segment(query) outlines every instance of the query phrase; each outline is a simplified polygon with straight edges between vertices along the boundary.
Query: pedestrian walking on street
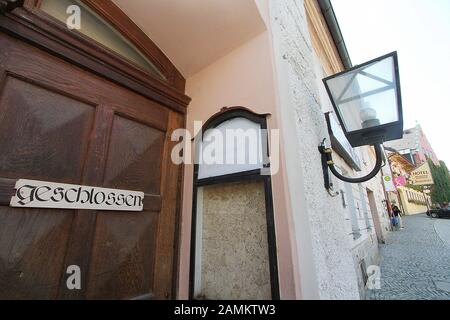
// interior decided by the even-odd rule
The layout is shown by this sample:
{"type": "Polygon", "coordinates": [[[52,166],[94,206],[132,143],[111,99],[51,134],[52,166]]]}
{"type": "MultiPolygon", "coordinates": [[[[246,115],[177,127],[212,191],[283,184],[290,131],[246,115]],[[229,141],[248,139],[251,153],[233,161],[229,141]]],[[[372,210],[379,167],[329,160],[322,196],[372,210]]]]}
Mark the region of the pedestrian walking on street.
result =
{"type": "Polygon", "coordinates": [[[393,225],[395,230],[399,230],[400,226],[400,222],[401,210],[395,205],[392,206],[393,216],[393,225]]]}

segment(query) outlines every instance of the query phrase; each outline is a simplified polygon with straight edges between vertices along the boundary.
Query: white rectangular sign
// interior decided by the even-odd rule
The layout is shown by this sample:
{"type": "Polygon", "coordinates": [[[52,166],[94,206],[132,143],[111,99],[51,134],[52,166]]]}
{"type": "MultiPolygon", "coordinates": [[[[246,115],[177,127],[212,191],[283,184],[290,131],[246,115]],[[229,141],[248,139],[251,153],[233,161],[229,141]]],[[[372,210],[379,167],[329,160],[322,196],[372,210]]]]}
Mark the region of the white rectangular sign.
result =
{"type": "Polygon", "coordinates": [[[345,135],[344,132],[335,115],[331,113],[329,113],[330,126],[332,131],[332,146],[339,155],[357,171],[361,171],[361,163],[360,159],[357,154],[356,150],[352,147],[345,135]],[[333,136],[337,140],[333,142],[333,136]],[[334,145],[337,143],[339,145],[334,145]]]}
{"type": "Polygon", "coordinates": [[[16,182],[15,187],[16,191],[15,195],[11,198],[10,207],[36,208],[82,209],[93,210],[128,211],[143,211],[143,206],[144,194],[143,192],[85,186],[21,179],[16,182]]]}
{"type": "Polygon", "coordinates": [[[396,192],[397,190],[393,181],[393,180],[392,176],[388,175],[384,175],[383,178],[385,189],[386,192],[396,192]]]}

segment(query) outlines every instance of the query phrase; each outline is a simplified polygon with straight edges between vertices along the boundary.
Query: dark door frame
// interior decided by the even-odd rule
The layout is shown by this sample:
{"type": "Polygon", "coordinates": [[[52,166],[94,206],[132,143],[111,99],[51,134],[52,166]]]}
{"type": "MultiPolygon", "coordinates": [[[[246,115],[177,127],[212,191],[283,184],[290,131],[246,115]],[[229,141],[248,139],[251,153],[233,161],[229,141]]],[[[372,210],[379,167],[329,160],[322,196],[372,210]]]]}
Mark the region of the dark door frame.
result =
{"type": "MultiPolygon", "coordinates": [[[[189,299],[194,299],[195,275],[196,236],[197,216],[197,195],[199,187],[227,183],[251,181],[264,181],[265,199],[269,263],[271,288],[272,299],[276,300],[280,299],[278,272],[278,267],[275,225],[274,217],[272,184],[270,175],[263,175],[260,169],[202,179],[198,179],[198,175],[199,165],[195,162],[194,169],[193,194],[191,228],[191,239],[189,283],[189,299]]],[[[195,140],[196,152],[200,149],[196,148],[203,138],[204,133],[209,129],[215,128],[222,123],[232,119],[242,117],[260,125],[262,130],[267,130],[267,122],[266,118],[267,114],[258,114],[253,112],[249,109],[242,107],[232,107],[230,108],[225,108],[220,112],[211,117],[204,125],[199,135],[195,140]]],[[[264,156],[264,169],[269,170],[270,166],[268,149],[264,156]]]]}

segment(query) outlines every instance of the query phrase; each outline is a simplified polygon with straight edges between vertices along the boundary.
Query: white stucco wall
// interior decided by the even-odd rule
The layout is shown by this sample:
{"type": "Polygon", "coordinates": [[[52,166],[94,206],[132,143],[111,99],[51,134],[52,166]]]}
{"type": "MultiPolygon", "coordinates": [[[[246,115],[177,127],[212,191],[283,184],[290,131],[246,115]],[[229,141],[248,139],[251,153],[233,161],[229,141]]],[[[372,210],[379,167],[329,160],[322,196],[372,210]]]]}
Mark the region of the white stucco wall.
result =
{"type": "Polygon", "coordinates": [[[356,271],[354,267],[344,210],[339,197],[331,197],[324,188],[320,154],[317,149],[323,138],[328,137],[321,102],[319,85],[320,79],[316,73],[318,61],[314,57],[308,30],[303,1],[287,0],[269,1],[270,17],[270,29],[272,37],[273,56],[276,73],[276,83],[278,95],[279,113],[285,144],[291,146],[285,150],[289,191],[292,195],[291,200],[299,260],[302,294],[303,298],[338,299],[359,299],[356,271]]]}
{"type": "MultiPolygon", "coordinates": [[[[346,187],[344,182],[333,179],[337,191],[350,189],[353,197],[346,195],[347,201],[352,201],[357,209],[352,223],[350,205],[343,206],[341,195],[333,197],[327,193],[323,185],[323,177],[320,158],[317,148],[323,138],[328,137],[323,113],[332,109],[321,80],[326,75],[312,47],[306,19],[303,1],[287,0],[269,1],[273,56],[277,79],[279,110],[285,144],[290,146],[285,153],[290,192],[296,196],[292,198],[292,203],[299,260],[302,294],[306,298],[318,297],[322,299],[356,299],[364,297],[364,284],[359,264],[364,259],[366,266],[378,263],[378,246],[374,223],[373,215],[377,214],[383,238],[388,230],[389,219],[383,203],[384,197],[380,174],[362,185],[352,184],[346,187]],[[371,211],[367,194],[368,189],[373,192],[376,212],[371,211]],[[355,238],[352,233],[356,230],[360,235],[355,238]]],[[[352,176],[363,176],[371,171],[375,163],[374,153],[367,146],[358,149],[362,162],[362,171],[357,173],[341,158],[335,154],[334,158],[336,165],[352,176]]]]}

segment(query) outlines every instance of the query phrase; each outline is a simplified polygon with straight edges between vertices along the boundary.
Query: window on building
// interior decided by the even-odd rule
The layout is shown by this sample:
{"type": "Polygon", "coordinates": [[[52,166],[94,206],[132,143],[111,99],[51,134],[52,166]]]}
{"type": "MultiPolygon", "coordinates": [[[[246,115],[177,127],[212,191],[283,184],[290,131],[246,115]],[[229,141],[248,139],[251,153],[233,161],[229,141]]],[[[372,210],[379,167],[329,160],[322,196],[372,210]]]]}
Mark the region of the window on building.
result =
{"type": "MultiPolygon", "coordinates": [[[[344,183],[344,187],[346,200],[347,208],[349,214],[351,225],[352,235],[354,240],[358,240],[361,236],[361,230],[360,230],[358,214],[357,208],[354,196],[352,184],[348,183],[344,183]]],[[[348,176],[348,172],[341,168],[337,168],[340,173],[344,175],[348,176]]]]}
{"type": "Polygon", "coordinates": [[[361,202],[363,213],[365,223],[365,227],[368,231],[369,230],[371,229],[371,225],[369,211],[368,202],[367,204],[368,199],[367,192],[365,188],[360,184],[358,184],[359,191],[360,195],[361,202]]]}

